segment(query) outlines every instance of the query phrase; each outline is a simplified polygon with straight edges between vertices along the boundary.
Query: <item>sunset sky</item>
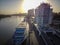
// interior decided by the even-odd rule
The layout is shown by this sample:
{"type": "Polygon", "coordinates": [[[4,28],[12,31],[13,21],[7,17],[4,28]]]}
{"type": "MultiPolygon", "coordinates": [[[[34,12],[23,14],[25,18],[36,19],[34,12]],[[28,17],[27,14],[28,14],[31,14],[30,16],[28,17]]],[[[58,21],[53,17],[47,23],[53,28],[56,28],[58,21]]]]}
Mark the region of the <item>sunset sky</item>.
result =
{"type": "Polygon", "coordinates": [[[43,2],[47,2],[51,4],[53,8],[53,11],[56,12],[60,12],[60,0],[0,0],[0,14],[11,14],[20,13],[24,13],[28,11],[28,9],[35,8],[43,2]]]}

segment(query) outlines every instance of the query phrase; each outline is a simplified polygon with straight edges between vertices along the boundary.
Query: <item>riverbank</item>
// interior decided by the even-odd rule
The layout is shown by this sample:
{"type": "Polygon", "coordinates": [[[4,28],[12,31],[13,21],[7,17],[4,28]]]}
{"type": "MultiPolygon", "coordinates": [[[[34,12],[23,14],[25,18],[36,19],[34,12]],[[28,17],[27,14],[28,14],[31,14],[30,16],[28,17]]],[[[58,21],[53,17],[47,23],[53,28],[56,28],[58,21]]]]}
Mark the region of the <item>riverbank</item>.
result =
{"type": "Polygon", "coordinates": [[[23,14],[12,14],[6,15],[4,14],[0,14],[0,19],[13,16],[26,16],[28,14],[25,13],[21,13],[23,14]]]}
{"type": "Polygon", "coordinates": [[[8,17],[12,17],[9,15],[0,15],[0,19],[8,17]]]}

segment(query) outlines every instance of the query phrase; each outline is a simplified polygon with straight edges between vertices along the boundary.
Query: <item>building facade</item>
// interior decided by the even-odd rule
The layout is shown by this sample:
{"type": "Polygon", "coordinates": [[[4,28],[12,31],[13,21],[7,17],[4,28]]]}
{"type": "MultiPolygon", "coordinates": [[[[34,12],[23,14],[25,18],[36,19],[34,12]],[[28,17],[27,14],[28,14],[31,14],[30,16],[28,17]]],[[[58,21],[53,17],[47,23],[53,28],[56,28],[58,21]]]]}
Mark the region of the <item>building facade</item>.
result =
{"type": "Polygon", "coordinates": [[[36,24],[38,25],[39,31],[41,28],[41,31],[44,27],[48,27],[49,23],[50,25],[52,21],[52,7],[51,9],[50,4],[46,3],[42,3],[42,4],[38,6],[35,10],[35,16],[36,24]]]}
{"type": "Polygon", "coordinates": [[[29,22],[33,22],[35,13],[34,10],[35,9],[30,9],[29,8],[28,13],[29,22]]]}

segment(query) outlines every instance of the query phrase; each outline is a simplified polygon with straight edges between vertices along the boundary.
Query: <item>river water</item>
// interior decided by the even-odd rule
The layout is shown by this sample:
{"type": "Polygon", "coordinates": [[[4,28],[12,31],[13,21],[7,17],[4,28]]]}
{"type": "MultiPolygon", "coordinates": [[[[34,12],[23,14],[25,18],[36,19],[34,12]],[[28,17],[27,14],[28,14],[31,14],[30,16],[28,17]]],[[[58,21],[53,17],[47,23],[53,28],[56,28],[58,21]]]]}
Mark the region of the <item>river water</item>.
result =
{"type": "Polygon", "coordinates": [[[21,21],[23,21],[24,17],[25,16],[18,17],[20,16],[14,16],[10,17],[4,18],[0,20],[0,45],[4,45],[5,42],[12,37],[15,31],[17,26],[18,26],[21,21]]]}

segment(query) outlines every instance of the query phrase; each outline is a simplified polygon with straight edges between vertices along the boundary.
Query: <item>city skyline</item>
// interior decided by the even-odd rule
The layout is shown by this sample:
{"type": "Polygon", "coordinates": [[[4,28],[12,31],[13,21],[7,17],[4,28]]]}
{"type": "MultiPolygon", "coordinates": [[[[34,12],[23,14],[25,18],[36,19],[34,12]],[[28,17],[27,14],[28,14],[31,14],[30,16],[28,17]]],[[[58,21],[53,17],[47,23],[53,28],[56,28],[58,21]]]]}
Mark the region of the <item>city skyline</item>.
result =
{"type": "Polygon", "coordinates": [[[51,1],[53,0],[48,1],[50,0],[0,0],[0,45],[60,45],[60,7],[59,4],[60,4],[59,2],[58,4],[59,0],[57,1],[55,0],[51,1]]]}
{"type": "MultiPolygon", "coordinates": [[[[44,0],[38,0],[38,1],[36,0],[31,1],[29,0],[28,2],[27,0],[0,0],[0,14],[17,14],[17,13],[26,13],[29,9],[31,9],[31,8],[36,8],[40,3],[43,3],[43,1],[45,2],[46,0],[44,1],[44,0]],[[30,3],[32,3],[31,5],[30,3]],[[33,6],[31,6],[33,4],[33,6]],[[24,1],[26,1],[24,2],[24,1]],[[40,1],[40,3],[39,2],[40,1]],[[31,2],[29,3],[29,2],[31,2]],[[34,3],[34,4],[33,3],[34,3]],[[30,5],[29,5],[30,4],[30,5]],[[34,4],[35,4],[35,5],[34,4]],[[24,5],[24,6],[23,6],[24,5]]],[[[60,3],[59,4],[60,0],[47,0],[49,4],[50,3],[52,5],[52,8],[53,8],[53,12],[60,12],[60,6],[59,5],[60,3]]]]}

